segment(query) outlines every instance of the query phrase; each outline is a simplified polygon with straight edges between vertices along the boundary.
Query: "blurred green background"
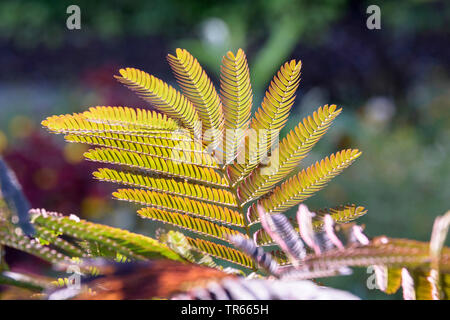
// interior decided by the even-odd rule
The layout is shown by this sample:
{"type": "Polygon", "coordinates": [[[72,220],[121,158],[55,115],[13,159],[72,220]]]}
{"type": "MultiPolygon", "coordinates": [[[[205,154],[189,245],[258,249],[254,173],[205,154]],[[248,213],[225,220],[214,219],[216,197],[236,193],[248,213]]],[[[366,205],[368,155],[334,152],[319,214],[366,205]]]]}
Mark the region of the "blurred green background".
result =
{"type": "MultiPolygon", "coordinates": [[[[50,0],[22,1],[1,0],[0,9],[0,152],[16,171],[33,206],[81,216],[85,218],[148,233],[151,223],[137,219],[132,207],[111,200],[112,187],[92,180],[90,173],[93,165],[82,160],[83,147],[64,144],[62,137],[51,136],[41,128],[40,121],[48,115],[77,112],[94,105],[121,105],[145,107],[145,103],[117,83],[112,77],[120,67],[138,67],[172,84],[174,79],[165,60],[166,54],[178,47],[186,48],[197,58],[217,84],[221,58],[229,50],[245,49],[249,60],[256,109],[272,76],[284,61],[294,58],[302,60],[302,79],[296,102],[283,135],[321,105],[333,103],[343,107],[344,111],[304,164],[308,164],[342,148],[360,148],[363,152],[362,157],[324,190],[306,202],[313,209],[347,203],[355,203],[367,207],[368,214],[360,219],[370,236],[383,234],[428,241],[434,218],[450,209],[450,3],[446,1],[361,1],[339,0],[316,1],[296,0],[183,1],[177,0],[129,1],[54,1],[50,0]],[[81,7],[81,30],[68,30],[66,7],[75,3],[81,7]],[[368,30],[366,7],[376,3],[381,9],[381,30],[368,30]]],[[[324,282],[353,292],[363,298],[394,298],[367,288],[366,280],[370,275],[364,270],[357,270],[354,275],[324,282]]]]}

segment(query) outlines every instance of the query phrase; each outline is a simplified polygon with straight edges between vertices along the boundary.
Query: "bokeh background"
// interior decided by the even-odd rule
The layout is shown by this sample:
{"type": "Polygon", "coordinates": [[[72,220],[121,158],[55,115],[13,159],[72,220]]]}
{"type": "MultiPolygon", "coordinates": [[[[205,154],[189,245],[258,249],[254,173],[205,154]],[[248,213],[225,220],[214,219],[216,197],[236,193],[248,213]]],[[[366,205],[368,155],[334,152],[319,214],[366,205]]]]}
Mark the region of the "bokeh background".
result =
{"type": "MultiPolygon", "coordinates": [[[[256,109],[272,76],[284,61],[294,58],[303,60],[302,79],[296,102],[283,135],[319,106],[332,103],[342,106],[344,111],[304,164],[308,164],[342,148],[360,148],[363,152],[362,157],[324,190],[306,202],[312,208],[333,206],[343,203],[355,203],[367,207],[368,214],[360,219],[370,236],[383,234],[428,241],[434,218],[450,209],[450,2],[426,0],[392,1],[310,0],[266,0],[190,1],[172,0],[127,1],[1,0],[0,8],[0,153],[16,172],[33,207],[41,207],[145,233],[152,229],[149,222],[137,219],[133,207],[111,200],[112,186],[92,180],[90,172],[94,165],[82,160],[83,147],[65,144],[62,137],[48,134],[39,124],[42,119],[53,114],[78,112],[95,105],[147,106],[112,78],[120,67],[137,67],[176,85],[164,57],[178,47],[185,48],[197,57],[212,79],[217,83],[221,58],[229,50],[245,49],[249,59],[256,109]],[[381,9],[381,30],[368,30],[366,7],[376,3],[381,9]],[[81,9],[81,30],[68,30],[66,8],[77,3],[81,9]]],[[[364,270],[357,270],[354,275],[324,282],[348,290],[364,298],[394,298],[367,288],[366,280],[370,275],[364,270]]]]}

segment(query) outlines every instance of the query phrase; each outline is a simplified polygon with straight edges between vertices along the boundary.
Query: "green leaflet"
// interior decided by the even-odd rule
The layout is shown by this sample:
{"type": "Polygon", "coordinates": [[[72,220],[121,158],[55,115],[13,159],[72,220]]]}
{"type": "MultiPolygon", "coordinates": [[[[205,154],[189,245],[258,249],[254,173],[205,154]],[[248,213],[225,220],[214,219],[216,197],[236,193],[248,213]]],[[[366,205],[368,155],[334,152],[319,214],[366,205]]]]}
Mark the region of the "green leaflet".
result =
{"type": "Polygon", "coordinates": [[[67,217],[50,214],[44,211],[32,210],[34,223],[40,226],[63,233],[76,239],[93,241],[105,246],[129,258],[141,260],[151,258],[166,258],[174,260],[184,260],[167,247],[156,240],[139,234],[133,233],[120,229],[88,222],[84,220],[76,221],[67,217]]]}

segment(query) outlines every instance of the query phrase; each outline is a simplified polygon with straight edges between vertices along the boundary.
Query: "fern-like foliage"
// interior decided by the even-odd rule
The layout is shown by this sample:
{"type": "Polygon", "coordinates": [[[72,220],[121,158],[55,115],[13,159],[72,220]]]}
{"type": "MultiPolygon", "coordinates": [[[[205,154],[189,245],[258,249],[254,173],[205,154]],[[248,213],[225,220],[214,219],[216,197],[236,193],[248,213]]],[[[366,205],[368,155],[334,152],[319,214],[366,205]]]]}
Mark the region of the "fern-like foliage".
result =
{"type": "Polygon", "coordinates": [[[230,167],[230,176],[234,186],[249,174],[254,169],[260,164],[262,158],[271,147],[274,138],[278,137],[278,133],[284,126],[286,122],[291,108],[295,99],[295,93],[299,85],[301,62],[297,62],[292,60],[283,65],[273,79],[260,107],[252,119],[250,125],[250,129],[254,130],[258,138],[257,143],[247,147],[248,151],[243,162],[235,164],[230,167]]]}
{"type": "MultiPolygon", "coordinates": [[[[51,231],[60,233],[63,235],[68,236],[74,239],[83,240],[104,247],[105,251],[113,252],[114,258],[118,252],[125,257],[137,260],[142,260],[150,258],[167,258],[177,260],[182,260],[180,257],[164,245],[151,238],[124,230],[94,223],[83,220],[63,216],[57,213],[49,212],[42,210],[31,210],[32,218],[34,224],[51,231]]],[[[85,249],[88,253],[90,251],[85,249]]]]}
{"type": "Polygon", "coordinates": [[[238,147],[243,144],[243,140],[245,136],[245,132],[249,124],[253,99],[252,91],[247,60],[245,54],[241,48],[236,54],[229,52],[223,57],[221,69],[220,89],[220,98],[222,102],[226,129],[224,147],[227,157],[224,161],[228,164],[234,161],[238,154],[238,147]]]}
{"type": "MultiPolygon", "coordinates": [[[[374,267],[378,288],[388,293],[394,293],[402,286],[405,299],[448,299],[449,286],[448,279],[450,269],[448,248],[443,247],[450,220],[450,212],[436,220],[430,243],[384,237],[378,237],[371,240],[365,236],[361,227],[355,224],[337,225],[329,214],[325,214],[323,228],[318,231],[313,227],[312,219],[314,215],[305,205],[301,205],[297,213],[298,223],[301,227],[300,232],[296,231],[287,218],[280,214],[270,215],[259,205],[258,210],[265,232],[271,236],[282,249],[269,253],[256,246],[252,240],[237,236],[231,236],[230,240],[252,260],[243,259],[243,266],[249,266],[253,263],[261,267],[273,279],[267,279],[256,274],[245,278],[236,273],[228,274],[213,269],[165,261],[136,263],[125,266],[99,260],[91,262],[91,267],[96,267],[103,276],[100,280],[94,277],[87,281],[84,290],[76,292],[75,299],[107,299],[154,298],[226,300],[237,299],[354,299],[358,298],[345,292],[316,285],[308,279],[350,274],[349,267],[370,266],[374,267]],[[152,285],[155,279],[170,278],[172,281],[162,282],[158,285],[152,285]]],[[[200,239],[185,238],[180,233],[170,232],[163,235],[159,238],[189,261],[215,268],[218,267],[206,256],[196,254],[192,246],[201,247],[206,251],[210,250],[211,255],[225,255],[215,252],[212,246],[200,239]]],[[[49,296],[57,299],[63,297],[57,290],[49,296]]],[[[228,249],[224,249],[227,254],[238,254],[228,249]]],[[[63,285],[68,281],[59,278],[59,283],[63,285]]]]}
{"type": "Polygon", "coordinates": [[[297,220],[300,230],[296,230],[287,217],[280,215],[269,215],[262,206],[258,206],[258,212],[264,230],[256,235],[256,242],[268,245],[275,242],[282,250],[275,249],[270,253],[257,250],[254,243],[243,238],[235,237],[231,240],[255,260],[262,267],[271,274],[279,278],[287,278],[297,280],[336,275],[347,271],[347,267],[365,267],[372,266],[375,272],[378,288],[389,294],[395,293],[399,288],[403,287],[403,295],[405,299],[449,299],[450,255],[450,248],[444,246],[450,223],[450,211],[435,220],[430,243],[404,239],[396,239],[380,236],[371,240],[364,235],[361,227],[353,223],[345,226],[337,225],[331,215],[325,214],[322,225],[320,229],[314,228],[313,219],[315,214],[309,211],[305,205],[300,205],[297,214],[297,220]]]}
{"type": "MultiPolygon", "coordinates": [[[[187,261],[166,245],[154,239],[120,229],[81,220],[73,215],[68,217],[41,209],[33,209],[29,211],[30,218],[33,229],[33,235],[29,236],[23,233],[22,229],[13,223],[12,215],[8,206],[1,206],[0,211],[0,284],[20,287],[39,292],[54,286],[58,286],[67,282],[67,278],[51,279],[39,279],[15,272],[10,272],[3,259],[3,247],[10,247],[35,256],[51,264],[68,266],[80,264],[83,260],[101,257],[125,262],[134,260],[167,259],[182,261],[187,261]]],[[[95,270],[88,268],[82,268],[84,274],[98,274],[95,270]]],[[[0,205],[3,200],[3,195],[0,191],[0,205]]]]}
{"type": "MultiPolygon", "coordinates": [[[[59,266],[78,265],[84,274],[94,277],[101,273],[115,283],[139,283],[144,289],[146,298],[174,296],[189,281],[207,280],[215,285],[216,291],[202,291],[203,296],[224,295],[243,285],[250,289],[247,299],[260,298],[255,287],[264,286],[272,297],[283,297],[288,283],[298,284],[299,288],[312,284],[303,280],[351,273],[350,267],[373,266],[379,288],[388,293],[394,293],[402,286],[405,299],[449,299],[450,251],[444,244],[450,224],[450,213],[436,219],[430,243],[401,239],[392,239],[384,236],[370,239],[363,233],[363,228],[351,222],[366,213],[367,209],[358,205],[344,205],[310,211],[303,202],[322,189],[362,154],[357,148],[339,151],[302,170],[297,170],[302,161],[330,127],[342,110],[334,105],[325,105],[303,120],[278,143],[278,134],[285,124],[293,104],[300,79],[301,62],[294,60],[285,63],[274,77],[258,110],[251,118],[253,99],[246,56],[242,50],[227,53],[222,60],[220,90],[216,90],[212,82],[197,60],[186,50],[178,50],[167,58],[182,91],[145,72],[134,68],[121,69],[115,79],[135,92],[156,110],[109,106],[94,107],[80,113],[48,117],[41,123],[52,133],[63,134],[67,142],[87,144],[93,147],[84,154],[86,159],[106,165],[92,172],[96,179],[121,185],[113,194],[114,198],[141,205],[137,212],[140,217],[180,229],[183,233],[170,232],[160,235],[158,240],[123,230],[41,210],[30,210],[31,225],[19,189],[0,162],[0,282],[28,288],[36,291],[69,285],[71,280],[63,276],[43,283],[34,283],[24,275],[8,273],[3,257],[3,246],[16,248],[59,266]],[[30,234],[26,235],[13,222],[13,213],[5,202],[12,200],[23,226],[28,222],[30,234]],[[250,275],[254,277],[270,276],[279,280],[273,283],[241,280],[238,275],[250,275]],[[177,280],[157,288],[148,280],[169,277],[177,280]],[[284,212],[299,204],[296,217],[288,217],[284,212]],[[133,264],[138,272],[122,273],[121,266],[127,268],[133,264]],[[226,270],[233,274],[231,282],[225,282],[226,270]],[[111,266],[111,260],[118,264],[118,268],[111,266]]],[[[82,298],[97,294],[106,298],[124,298],[124,292],[108,286],[108,282],[92,280],[93,285],[83,292],[82,298]]],[[[183,297],[197,297],[198,289],[183,297]]],[[[139,290],[132,290],[138,299],[139,290]]]]}
{"type": "Polygon", "coordinates": [[[171,86],[168,85],[161,80],[140,70],[133,68],[120,69],[120,76],[115,76],[118,80],[127,86],[145,100],[149,102],[162,112],[175,119],[191,130],[192,133],[196,136],[200,136],[201,125],[198,114],[191,101],[171,86]]]}
{"type": "Polygon", "coordinates": [[[33,209],[30,212],[35,230],[35,237],[31,237],[18,233],[17,229],[4,221],[0,226],[0,247],[10,247],[32,255],[58,267],[62,273],[61,277],[40,279],[35,276],[31,277],[27,275],[0,269],[0,285],[19,287],[32,291],[43,293],[54,288],[60,288],[72,283],[70,278],[66,277],[64,271],[75,266],[86,276],[98,276],[101,270],[83,262],[100,257],[124,263],[128,263],[132,261],[146,261],[150,259],[168,259],[186,263],[188,260],[173,250],[167,245],[152,238],[120,229],[76,219],[74,216],[66,217],[56,213],[33,209]]]}
{"type": "Polygon", "coordinates": [[[178,83],[182,89],[184,96],[195,105],[197,111],[202,122],[202,126],[203,134],[209,130],[212,148],[218,145],[222,135],[224,118],[222,110],[222,103],[212,83],[198,62],[187,50],[177,49],[175,55],[168,54],[168,59],[178,83]]]}
{"type": "MultiPolygon", "coordinates": [[[[343,150],[332,155],[293,176],[301,162],[330,127],[342,110],[334,105],[325,105],[301,122],[278,143],[278,134],[285,124],[295,100],[295,94],[300,82],[301,61],[292,60],[283,64],[271,82],[259,109],[251,118],[253,98],[246,55],[240,48],[236,53],[229,52],[222,58],[220,90],[216,90],[212,82],[197,60],[187,50],[177,49],[175,53],[167,57],[181,91],[145,72],[134,68],[121,69],[115,79],[135,92],[157,111],[124,107],[93,107],[86,111],[70,115],[52,116],[41,122],[50,132],[63,134],[68,142],[88,144],[94,147],[85,153],[85,159],[109,166],[97,169],[93,174],[96,179],[122,185],[113,194],[114,198],[144,206],[137,211],[140,217],[167,224],[179,229],[189,236],[188,241],[196,251],[211,255],[220,264],[231,263],[248,272],[256,270],[256,266],[248,256],[229,242],[232,235],[259,241],[265,235],[259,224],[256,208],[258,204],[271,214],[283,212],[307,199],[322,188],[360,156],[361,152],[355,149],[343,150]]],[[[365,209],[359,205],[337,208],[331,216],[338,223],[346,223],[365,213],[365,209]]],[[[123,244],[114,250],[127,257],[134,258],[123,244]]],[[[323,223],[323,217],[318,214],[313,223],[319,229],[323,223]]]]}
{"type": "MultiPolygon", "coordinates": [[[[269,169],[262,167],[255,170],[251,175],[247,177],[239,187],[239,196],[246,203],[255,199],[266,193],[275,185],[286,177],[299,163],[308,153],[326,131],[330,125],[332,120],[340,113],[340,110],[336,111],[334,105],[329,108],[327,106],[320,108],[313,116],[304,120],[304,125],[301,122],[298,127],[289,133],[287,137],[282,141],[279,147],[279,158],[276,164],[269,169]]],[[[320,168],[324,168],[323,164],[320,168]]]]}

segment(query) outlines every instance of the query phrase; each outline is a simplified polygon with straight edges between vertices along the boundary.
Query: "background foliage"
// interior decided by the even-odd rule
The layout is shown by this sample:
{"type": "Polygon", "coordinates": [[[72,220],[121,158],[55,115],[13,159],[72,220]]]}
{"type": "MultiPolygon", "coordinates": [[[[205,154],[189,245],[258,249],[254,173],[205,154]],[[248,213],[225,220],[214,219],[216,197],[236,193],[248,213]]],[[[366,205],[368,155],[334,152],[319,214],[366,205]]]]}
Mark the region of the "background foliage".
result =
{"type": "MultiPolygon", "coordinates": [[[[66,213],[80,213],[85,218],[150,234],[149,224],[136,218],[132,210],[109,200],[110,186],[91,181],[92,164],[82,161],[83,147],[63,143],[40,128],[39,121],[49,115],[83,111],[89,106],[115,104],[146,106],[110,77],[122,66],[134,66],[172,81],[168,65],[162,62],[166,54],[179,46],[187,49],[207,68],[212,79],[217,82],[221,56],[228,50],[245,49],[249,59],[255,101],[259,101],[275,69],[290,58],[301,59],[303,63],[300,91],[283,135],[320,104],[335,103],[344,108],[344,112],[325,138],[315,148],[304,164],[319,160],[319,156],[352,147],[365,151],[360,159],[321,193],[310,199],[311,207],[324,207],[338,203],[354,202],[365,206],[369,213],[359,221],[367,224],[369,235],[386,234],[393,237],[406,237],[427,241],[435,217],[448,209],[448,195],[450,191],[450,88],[449,34],[450,5],[444,1],[381,2],[382,30],[367,30],[365,9],[372,2],[356,1],[226,1],[124,1],[104,2],[78,1],[82,14],[82,30],[70,31],[65,28],[66,11],[69,1],[5,1],[0,4],[0,115],[0,151],[16,172],[33,206],[66,213]]],[[[346,288],[363,298],[387,296],[366,288],[367,274],[363,270],[352,278],[338,278],[340,288],[346,288]]],[[[13,263],[21,264],[20,255],[13,263]]]]}

